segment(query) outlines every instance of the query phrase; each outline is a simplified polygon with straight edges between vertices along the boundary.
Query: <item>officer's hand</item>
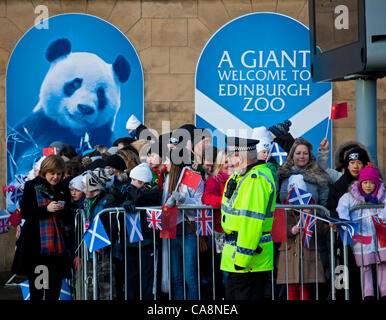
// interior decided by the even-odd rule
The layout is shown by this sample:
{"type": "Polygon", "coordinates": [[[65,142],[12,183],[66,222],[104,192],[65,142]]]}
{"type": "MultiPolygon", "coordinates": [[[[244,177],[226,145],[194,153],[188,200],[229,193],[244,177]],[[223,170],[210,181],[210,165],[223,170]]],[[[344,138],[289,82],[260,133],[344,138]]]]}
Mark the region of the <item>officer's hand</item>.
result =
{"type": "Polygon", "coordinates": [[[235,264],[234,266],[235,270],[239,271],[245,269],[244,267],[239,266],[235,264]]]}

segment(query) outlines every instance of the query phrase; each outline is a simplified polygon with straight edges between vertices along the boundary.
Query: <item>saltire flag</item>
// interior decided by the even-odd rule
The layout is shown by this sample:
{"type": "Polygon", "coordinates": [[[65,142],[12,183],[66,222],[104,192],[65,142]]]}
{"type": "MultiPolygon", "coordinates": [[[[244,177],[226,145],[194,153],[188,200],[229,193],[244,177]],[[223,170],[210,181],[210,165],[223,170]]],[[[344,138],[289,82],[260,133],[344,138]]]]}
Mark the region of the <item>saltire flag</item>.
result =
{"type": "Polygon", "coordinates": [[[290,194],[288,198],[288,202],[293,205],[307,205],[310,201],[312,197],[311,193],[308,192],[295,186],[291,189],[290,194]]]}
{"type": "Polygon", "coordinates": [[[86,231],[84,236],[84,240],[90,252],[93,252],[97,250],[105,247],[112,244],[111,243],[111,242],[107,235],[107,234],[101,221],[100,220],[100,216],[96,216],[90,228],[86,231]]]}
{"type": "Polygon", "coordinates": [[[126,223],[127,231],[129,238],[129,242],[132,243],[143,241],[143,237],[140,222],[140,213],[138,212],[136,213],[127,213],[126,216],[126,223]]]}
{"type": "Polygon", "coordinates": [[[162,208],[161,221],[162,229],[160,232],[160,238],[167,238],[172,239],[176,238],[176,230],[177,222],[178,210],[178,206],[175,206],[171,208],[167,206],[163,205],[162,208]]]}
{"type": "Polygon", "coordinates": [[[373,215],[372,218],[372,220],[376,230],[376,234],[379,242],[380,247],[382,248],[386,247],[386,223],[381,220],[378,215],[373,215]]]}
{"type": "Polygon", "coordinates": [[[160,209],[146,209],[148,227],[157,230],[162,230],[162,222],[161,218],[162,214],[162,210],[160,209]]]}
{"type": "Polygon", "coordinates": [[[272,238],[274,242],[286,242],[287,240],[286,230],[285,217],[285,209],[281,208],[276,208],[274,212],[272,227],[271,232],[272,238]]]}
{"type": "Polygon", "coordinates": [[[353,236],[358,233],[359,225],[359,224],[350,220],[343,219],[339,218],[335,218],[327,215],[327,219],[333,224],[338,227],[339,234],[342,241],[344,245],[352,244],[354,242],[353,240],[353,236]]]}
{"type": "Polygon", "coordinates": [[[180,176],[180,180],[177,184],[177,187],[179,184],[183,184],[195,190],[197,190],[198,187],[202,178],[201,175],[185,167],[182,171],[181,175],[180,176]]]}
{"type": "Polygon", "coordinates": [[[18,188],[15,188],[13,192],[12,192],[10,196],[10,200],[14,203],[17,204],[20,199],[21,199],[23,194],[23,190],[19,187],[16,187],[18,188]]]}
{"type": "Polygon", "coordinates": [[[287,156],[287,152],[286,152],[275,142],[273,145],[270,156],[274,157],[281,166],[285,161],[287,156]]]}
{"type": "Polygon", "coordinates": [[[301,221],[300,226],[302,229],[302,242],[304,247],[309,248],[311,239],[316,225],[317,219],[317,218],[303,212],[301,214],[301,221]]]}
{"type": "MultiPolygon", "coordinates": [[[[63,279],[62,283],[62,287],[60,293],[59,300],[72,300],[71,291],[68,285],[64,279],[63,279]]],[[[27,280],[23,282],[18,284],[18,285],[21,289],[23,297],[23,300],[30,300],[30,296],[29,281],[27,280]]]]}
{"type": "Polygon", "coordinates": [[[0,234],[5,233],[7,233],[9,230],[9,219],[10,215],[4,211],[2,210],[0,213],[0,234]]]}
{"type": "Polygon", "coordinates": [[[48,156],[54,154],[58,153],[57,152],[55,147],[51,147],[47,148],[43,148],[43,156],[48,156]]]}
{"type": "Polygon", "coordinates": [[[336,104],[332,104],[331,109],[330,119],[333,120],[344,118],[345,118],[348,116],[347,107],[347,102],[342,102],[344,103],[336,104]]]}
{"type": "Polygon", "coordinates": [[[196,210],[195,220],[196,224],[196,230],[199,236],[207,236],[212,235],[213,231],[212,212],[212,210],[208,209],[198,209],[200,210],[196,210]]]}

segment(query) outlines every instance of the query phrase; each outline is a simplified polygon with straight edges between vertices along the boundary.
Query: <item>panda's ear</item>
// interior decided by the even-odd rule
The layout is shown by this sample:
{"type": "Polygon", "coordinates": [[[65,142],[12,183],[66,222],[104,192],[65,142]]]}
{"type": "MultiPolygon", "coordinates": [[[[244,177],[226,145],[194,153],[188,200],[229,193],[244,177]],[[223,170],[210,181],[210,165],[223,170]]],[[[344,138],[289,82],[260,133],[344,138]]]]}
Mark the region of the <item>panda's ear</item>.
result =
{"type": "Polygon", "coordinates": [[[113,64],[113,68],[114,72],[117,76],[120,82],[122,83],[127,81],[129,77],[130,73],[130,66],[126,59],[123,56],[119,55],[113,64]]]}
{"type": "Polygon", "coordinates": [[[46,59],[50,62],[52,62],[58,58],[62,56],[64,56],[70,53],[71,51],[71,44],[69,40],[65,38],[61,38],[63,39],[58,39],[51,43],[46,52],[46,59]]]}

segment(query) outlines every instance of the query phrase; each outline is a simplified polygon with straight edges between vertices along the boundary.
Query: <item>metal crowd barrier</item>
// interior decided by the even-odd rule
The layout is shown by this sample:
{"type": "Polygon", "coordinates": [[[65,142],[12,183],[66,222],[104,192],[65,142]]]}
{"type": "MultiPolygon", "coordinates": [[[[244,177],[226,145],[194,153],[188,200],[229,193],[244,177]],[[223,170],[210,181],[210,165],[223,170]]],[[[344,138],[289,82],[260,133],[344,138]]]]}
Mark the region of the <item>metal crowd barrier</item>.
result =
{"type": "MultiPolygon", "coordinates": [[[[92,299],[97,300],[98,296],[97,253],[93,251],[92,258],[86,245],[83,240],[83,236],[85,231],[83,210],[79,210],[75,218],[75,226],[76,256],[82,260],[82,268],[76,272],[75,291],[75,298],[78,300],[84,300],[91,299],[88,294],[87,290],[92,280],[93,290],[92,299]],[[88,263],[92,263],[93,269],[92,275],[88,275],[87,268],[88,263]]],[[[280,208],[285,209],[285,225],[287,229],[287,212],[290,210],[297,210],[308,209],[312,210],[311,215],[319,219],[318,223],[329,223],[325,216],[329,216],[329,212],[325,207],[318,205],[287,205],[277,204],[276,208],[280,208]]],[[[190,210],[205,209],[212,210],[212,234],[211,238],[212,282],[212,300],[218,299],[216,291],[214,230],[213,219],[213,208],[210,206],[190,206],[187,205],[177,208],[183,212],[183,218],[185,210],[190,210]]],[[[156,300],[160,297],[157,291],[157,271],[162,255],[161,248],[156,250],[156,233],[157,231],[153,230],[153,299],[156,300]]],[[[330,227],[330,243],[329,254],[331,279],[330,298],[335,301],[335,266],[334,243],[334,230],[330,227]]],[[[123,242],[124,280],[124,298],[127,299],[127,294],[130,289],[127,285],[127,237],[126,220],[124,217],[124,239],[119,239],[123,242]]],[[[315,227],[313,237],[315,237],[315,299],[319,300],[318,257],[318,237],[317,228],[315,227]]],[[[99,217],[105,214],[109,214],[110,227],[113,221],[111,220],[126,214],[124,208],[107,208],[97,214],[99,217]]],[[[186,301],[185,264],[185,253],[184,248],[185,232],[184,223],[182,223],[182,262],[183,290],[184,298],[186,301]]],[[[172,301],[172,287],[170,245],[171,239],[167,239],[168,257],[168,298],[172,301]]],[[[202,296],[201,291],[199,238],[197,235],[197,267],[198,299],[201,300],[202,296]]],[[[139,300],[143,299],[142,289],[141,246],[141,242],[138,242],[139,300]]],[[[109,297],[113,300],[113,272],[112,268],[113,250],[110,250],[110,288],[109,297]]],[[[300,275],[302,294],[304,282],[303,279],[303,247],[300,240],[300,275]]],[[[271,299],[275,301],[275,283],[274,270],[271,273],[271,299]]],[[[288,300],[288,248],[286,243],[286,296],[288,300]]],[[[382,208],[384,205],[366,205],[351,208],[351,211],[361,208],[382,208]]],[[[161,209],[161,207],[136,207],[137,211],[149,209],[161,209]]],[[[347,246],[344,246],[344,264],[347,268],[347,246]]],[[[349,300],[349,287],[345,288],[345,298],[349,300]]],[[[300,239],[302,238],[302,232],[300,227],[300,239]]],[[[112,239],[111,228],[109,238],[112,239]]]]}

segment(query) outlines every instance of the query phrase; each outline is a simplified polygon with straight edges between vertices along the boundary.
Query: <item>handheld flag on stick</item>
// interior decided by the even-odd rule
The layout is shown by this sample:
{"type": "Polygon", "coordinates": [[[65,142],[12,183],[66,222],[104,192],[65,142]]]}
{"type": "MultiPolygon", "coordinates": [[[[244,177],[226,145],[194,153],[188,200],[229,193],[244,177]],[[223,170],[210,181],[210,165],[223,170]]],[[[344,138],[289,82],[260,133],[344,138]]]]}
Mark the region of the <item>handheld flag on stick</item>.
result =
{"type": "MultiPolygon", "coordinates": [[[[72,300],[71,295],[71,291],[68,285],[64,279],[63,279],[60,293],[59,300],[72,300]]],[[[18,285],[21,289],[23,297],[23,300],[29,300],[31,299],[30,296],[29,281],[27,280],[23,282],[18,284],[18,285]]]]}
{"type": "Polygon", "coordinates": [[[270,156],[274,157],[281,166],[285,161],[287,156],[287,152],[286,152],[275,142],[273,145],[270,156]]]}
{"type": "Polygon", "coordinates": [[[162,210],[158,209],[146,209],[147,219],[148,223],[148,227],[157,230],[162,230],[162,219],[161,221],[162,210]]]}
{"type": "Polygon", "coordinates": [[[183,184],[195,190],[197,190],[198,187],[202,178],[201,175],[185,167],[182,171],[180,177],[180,178],[177,184],[176,189],[177,191],[177,189],[180,184],[183,184]]]}
{"type": "Polygon", "coordinates": [[[307,205],[310,201],[312,197],[311,193],[308,192],[295,186],[291,189],[290,194],[288,200],[289,203],[295,205],[307,205]]]}
{"type": "Polygon", "coordinates": [[[316,217],[314,217],[310,215],[303,212],[301,214],[301,220],[300,225],[302,229],[302,242],[304,247],[309,248],[311,239],[316,225],[317,220],[316,217]]]}
{"type": "Polygon", "coordinates": [[[327,219],[333,224],[338,227],[339,234],[344,245],[352,244],[353,242],[353,237],[358,231],[359,226],[358,223],[353,222],[350,220],[343,219],[327,216],[327,219]]]}
{"type": "Polygon", "coordinates": [[[162,222],[162,229],[160,232],[160,238],[168,238],[172,239],[176,238],[176,228],[177,224],[178,208],[179,207],[175,206],[171,208],[167,206],[163,205],[165,206],[162,206],[162,213],[161,218],[162,222]]]}
{"type": "Polygon", "coordinates": [[[0,212],[0,234],[5,233],[7,233],[9,230],[9,219],[10,215],[9,214],[2,210],[0,212]]]}
{"type": "Polygon", "coordinates": [[[274,242],[286,242],[287,240],[286,230],[285,217],[285,209],[280,208],[276,208],[274,212],[273,222],[271,232],[272,238],[274,242]]]}
{"type": "Polygon", "coordinates": [[[376,234],[379,242],[379,246],[382,248],[386,247],[386,223],[381,220],[378,215],[373,215],[372,218],[376,230],[376,234]]]}
{"type": "Polygon", "coordinates": [[[336,104],[332,104],[331,109],[330,119],[333,120],[344,118],[345,118],[348,116],[347,107],[347,102],[342,102],[344,103],[336,104]]]}
{"type": "Polygon", "coordinates": [[[129,242],[132,243],[143,241],[143,237],[140,222],[140,214],[139,212],[137,213],[127,213],[126,216],[126,226],[129,238],[129,242]]]}
{"type": "Polygon", "coordinates": [[[57,154],[57,152],[55,147],[52,147],[48,148],[43,148],[43,156],[48,156],[53,154],[57,154]]]}
{"type": "Polygon", "coordinates": [[[196,210],[195,220],[196,224],[196,229],[197,231],[199,236],[207,236],[212,235],[213,231],[212,218],[212,210],[202,209],[204,210],[196,210]]]}
{"type": "Polygon", "coordinates": [[[96,217],[91,226],[86,232],[84,236],[84,240],[90,252],[93,252],[97,250],[105,247],[109,245],[111,245],[111,243],[104,228],[99,216],[96,216],[96,217]]]}

